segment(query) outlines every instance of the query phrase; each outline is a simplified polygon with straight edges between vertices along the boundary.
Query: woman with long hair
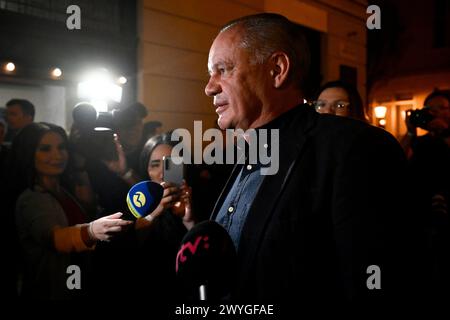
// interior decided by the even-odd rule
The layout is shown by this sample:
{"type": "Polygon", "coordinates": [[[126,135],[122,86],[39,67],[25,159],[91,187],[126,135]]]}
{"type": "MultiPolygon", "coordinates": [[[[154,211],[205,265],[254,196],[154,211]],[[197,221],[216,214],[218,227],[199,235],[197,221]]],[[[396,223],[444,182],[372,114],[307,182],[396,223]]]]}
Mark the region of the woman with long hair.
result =
{"type": "MultiPolygon", "coordinates": [[[[13,141],[11,178],[17,198],[15,215],[18,235],[23,257],[24,269],[22,296],[27,298],[46,299],[60,299],[73,298],[78,290],[73,290],[68,279],[72,271],[79,267],[82,276],[88,275],[86,256],[80,253],[93,250],[97,241],[108,241],[112,235],[119,232],[131,222],[120,219],[122,213],[116,213],[90,222],[86,212],[75,197],[70,191],[70,173],[67,169],[69,160],[68,143],[66,133],[60,126],[44,123],[32,123],[20,131],[13,141]]],[[[75,282],[71,284],[76,287],[80,285],[75,282]]],[[[83,286],[85,279],[81,278],[83,286]]]]}
{"type": "Polygon", "coordinates": [[[179,142],[171,141],[171,132],[167,132],[159,135],[154,136],[147,141],[142,150],[140,158],[140,175],[154,182],[159,183],[164,187],[164,194],[159,207],[151,214],[158,217],[165,209],[174,214],[180,216],[185,227],[189,229],[193,226],[194,220],[191,203],[192,197],[192,190],[185,182],[180,186],[174,186],[171,182],[163,180],[163,158],[171,156],[173,147],[179,142]]]}

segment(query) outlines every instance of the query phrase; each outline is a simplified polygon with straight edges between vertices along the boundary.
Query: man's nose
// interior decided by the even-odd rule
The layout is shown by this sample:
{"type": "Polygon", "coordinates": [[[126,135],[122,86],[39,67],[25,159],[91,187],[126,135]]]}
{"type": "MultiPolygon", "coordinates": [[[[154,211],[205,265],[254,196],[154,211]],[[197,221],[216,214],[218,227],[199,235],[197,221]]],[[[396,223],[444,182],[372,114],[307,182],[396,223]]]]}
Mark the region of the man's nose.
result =
{"type": "Polygon", "coordinates": [[[215,77],[211,76],[205,88],[205,94],[210,97],[212,97],[216,95],[221,92],[221,90],[220,86],[214,78],[215,77]]]}

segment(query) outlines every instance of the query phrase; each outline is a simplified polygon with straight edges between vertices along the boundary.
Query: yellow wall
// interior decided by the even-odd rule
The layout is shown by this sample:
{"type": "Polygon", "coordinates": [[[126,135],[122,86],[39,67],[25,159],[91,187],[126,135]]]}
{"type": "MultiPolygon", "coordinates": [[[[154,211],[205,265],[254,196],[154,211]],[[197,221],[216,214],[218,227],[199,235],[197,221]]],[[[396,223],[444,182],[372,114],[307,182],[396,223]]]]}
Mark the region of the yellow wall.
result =
{"type": "Polygon", "coordinates": [[[138,42],[138,100],[148,107],[150,112],[147,120],[162,120],[164,130],[179,128],[186,128],[192,131],[194,120],[202,120],[204,128],[213,127],[216,119],[211,99],[204,94],[204,88],[207,82],[207,58],[209,48],[220,27],[230,20],[241,16],[265,11],[281,13],[298,23],[323,33],[323,45],[322,52],[324,81],[335,80],[339,77],[339,65],[343,63],[358,68],[358,86],[363,97],[365,93],[365,66],[366,62],[365,51],[366,38],[365,33],[365,1],[353,1],[347,0],[331,1],[265,0],[140,0],[138,4],[138,42]]]}
{"type": "Polygon", "coordinates": [[[327,12],[328,17],[327,26],[327,33],[322,35],[322,65],[323,83],[339,79],[339,72],[341,64],[356,68],[357,72],[357,88],[365,104],[366,100],[366,59],[366,51],[367,35],[366,20],[369,15],[365,13],[368,5],[366,1],[328,0],[322,0],[320,1],[304,1],[327,12]]]}
{"type": "Polygon", "coordinates": [[[178,0],[145,0],[140,2],[138,10],[141,19],[139,23],[138,76],[138,100],[145,104],[149,110],[148,120],[157,120],[162,121],[164,130],[179,128],[186,128],[192,131],[194,120],[202,120],[204,127],[212,127],[216,120],[216,116],[211,99],[204,94],[204,88],[208,80],[207,67],[207,60],[209,48],[220,27],[228,21],[243,15],[254,14],[262,9],[262,1],[245,1],[237,2],[217,0],[200,1],[178,0]]]}

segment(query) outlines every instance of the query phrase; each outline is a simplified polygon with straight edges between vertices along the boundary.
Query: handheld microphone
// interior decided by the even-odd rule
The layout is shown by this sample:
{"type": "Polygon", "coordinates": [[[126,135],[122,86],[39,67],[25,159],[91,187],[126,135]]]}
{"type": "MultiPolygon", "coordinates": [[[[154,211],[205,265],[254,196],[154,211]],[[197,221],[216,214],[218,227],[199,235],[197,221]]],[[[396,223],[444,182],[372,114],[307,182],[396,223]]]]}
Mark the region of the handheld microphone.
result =
{"type": "Polygon", "coordinates": [[[226,230],[220,225],[214,221],[203,221],[192,228],[184,237],[176,258],[176,269],[177,277],[185,294],[190,298],[194,300],[221,300],[231,293],[232,288],[235,278],[237,259],[236,251],[233,243],[226,230]]]}
{"type": "Polygon", "coordinates": [[[127,195],[126,200],[128,207],[130,211],[136,218],[140,218],[145,216],[149,214],[155,210],[159,204],[162,198],[164,190],[160,184],[150,181],[143,181],[138,183],[131,187],[127,195]]]}

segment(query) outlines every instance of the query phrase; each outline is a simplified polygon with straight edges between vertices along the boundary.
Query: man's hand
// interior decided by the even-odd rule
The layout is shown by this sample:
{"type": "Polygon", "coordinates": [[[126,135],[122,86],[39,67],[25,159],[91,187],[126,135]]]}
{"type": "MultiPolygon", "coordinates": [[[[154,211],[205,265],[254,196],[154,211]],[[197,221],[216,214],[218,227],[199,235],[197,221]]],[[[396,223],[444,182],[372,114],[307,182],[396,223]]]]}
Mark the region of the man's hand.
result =
{"type": "Polygon", "coordinates": [[[417,130],[416,126],[414,126],[411,122],[410,118],[411,112],[411,110],[407,110],[405,113],[405,123],[407,127],[407,130],[408,134],[413,135],[413,136],[417,135],[417,130]]]}
{"type": "Polygon", "coordinates": [[[114,134],[114,141],[116,152],[118,158],[117,160],[113,160],[107,161],[108,160],[103,160],[104,164],[108,167],[109,170],[115,173],[120,176],[122,176],[126,173],[128,169],[125,155],[124,151],[117,134],[114,134]]]}

